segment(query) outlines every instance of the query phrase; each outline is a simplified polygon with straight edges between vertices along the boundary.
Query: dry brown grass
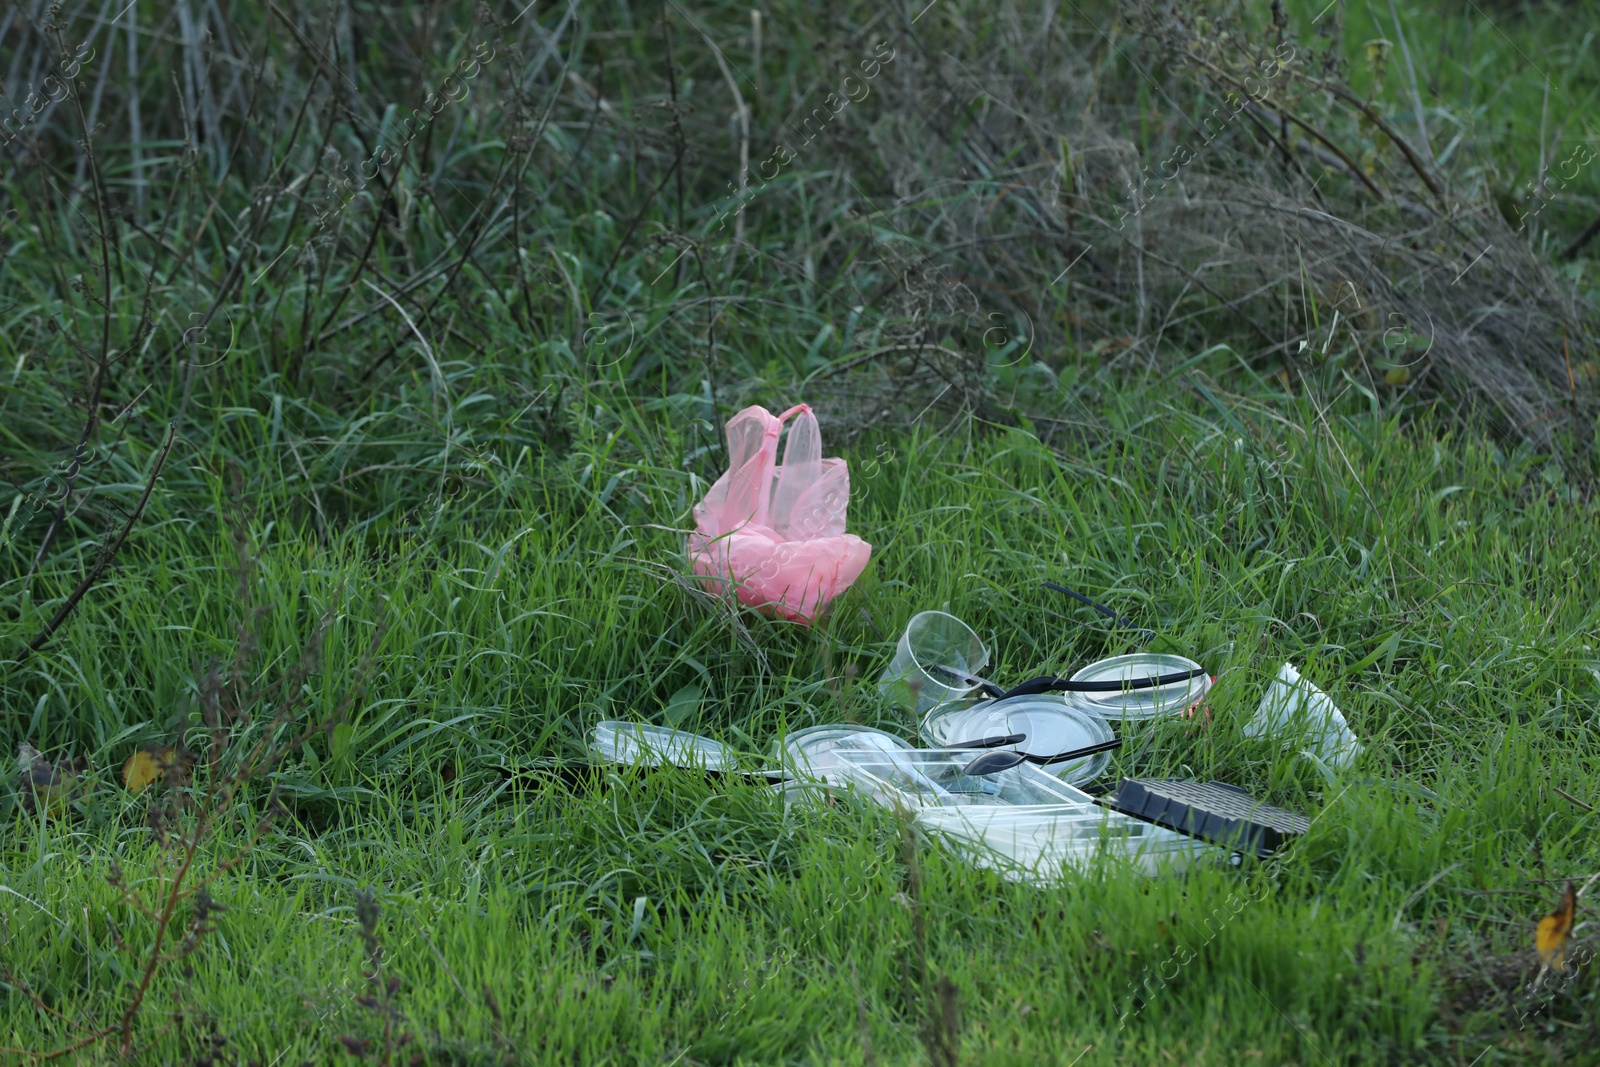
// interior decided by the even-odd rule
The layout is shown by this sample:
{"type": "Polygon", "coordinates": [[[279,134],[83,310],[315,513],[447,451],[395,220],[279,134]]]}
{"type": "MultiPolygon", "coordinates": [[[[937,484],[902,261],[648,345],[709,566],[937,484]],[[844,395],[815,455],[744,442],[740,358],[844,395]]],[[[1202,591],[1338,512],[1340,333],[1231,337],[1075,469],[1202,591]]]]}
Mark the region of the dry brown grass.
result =
{"type": "MultiPolygon", "coordinates": [[[[939,309],[983,325],[984,311],[1000,309],[1032,322],[1034,351],[1049,358],[1064,348],[1102,354],[1109,365],[1133,373],[1165,374],[1210,345],[1227,344],[1258,372],[1297,392],[1308,377],[1366,389],[1382,404],[1431,399],[1544,451],[1588,442],[1600,404],[1595,307],[1535,251],[1495,204],[1486,168],[1456,160],[1448,171],[1437,167],[1425,142],[1349,86],[1336,25],[1307,43],[1213,6],[1131,4],[1120,18],[1065,36],[1029,5],[1005,3],[985,11],[985,26],[963,26],[959,16],[906,29],[915,45],[897,58],[894,73],[908,91],[853,156],[898,195],[882,206],[902,235],[934,250],[898,293],[913,355],[898,353],[906,380],[981,410],[987,400],[974,329],[964,361],[938,344],[939,309]]],[[[851,199],[859,177],[837,190],[851,199]]]]}

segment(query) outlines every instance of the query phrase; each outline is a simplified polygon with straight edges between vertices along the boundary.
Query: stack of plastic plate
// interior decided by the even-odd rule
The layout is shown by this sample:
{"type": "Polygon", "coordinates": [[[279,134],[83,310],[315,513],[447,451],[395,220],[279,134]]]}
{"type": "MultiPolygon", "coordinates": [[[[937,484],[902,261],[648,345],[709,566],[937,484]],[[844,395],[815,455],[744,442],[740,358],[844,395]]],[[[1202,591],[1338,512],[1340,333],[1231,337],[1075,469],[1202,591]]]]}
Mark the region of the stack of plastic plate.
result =
{"type": "MultiPolygon", "coordinates": [[[[1129,688],[1118,691],[1071,694],[1085,706],[1093,708],[1111,722],[1145,720],[1183,712],[1203,699],[1212,684],[1209,676],[1202,675],[1153,688],[1129,688]]],[[[1071,677],[1073,682],[1136,682],[1158,676],[1202,669],[1198,663],[1178,655],[1145,653],[1136,653],[1102,660],[1085,667],[1071,677]]]]}
{"type": "MultiPolygon", "coordinates": [[[[1083,694],[1044,694],[987,701],[964,707],[942,707],[934,709],[921,723],[921,736],[933,747],[1018,734],[1026,735],[1025,741],[1004,747],[1043,758],[1113,740],[1114,734],[1099,708],[1081,700],[1083,694]]],[[[1103,752],[1073,760],[1048,764],[1043,768],[1066,782],[1082,785],[1097,779],[1110,764],[1111,752],[1103,752]]]]}

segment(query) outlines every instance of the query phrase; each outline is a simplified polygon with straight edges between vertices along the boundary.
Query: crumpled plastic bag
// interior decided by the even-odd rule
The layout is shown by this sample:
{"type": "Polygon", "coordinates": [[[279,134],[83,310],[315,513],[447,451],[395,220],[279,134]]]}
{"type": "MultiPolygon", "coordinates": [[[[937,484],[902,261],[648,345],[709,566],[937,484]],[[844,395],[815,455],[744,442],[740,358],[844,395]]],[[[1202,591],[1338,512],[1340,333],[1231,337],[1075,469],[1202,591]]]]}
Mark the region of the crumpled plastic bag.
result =
{"type": "Polygon", "coordinates": [[[800,403],[777,417],[758,405],[737,412],[726,425],[730,467],[694,509],[697,531],[689,535],[687,548],[692,570],[710,592],[724,594],[731,589],[740,603],[770,609],[780,616],[808,624],[862,573],[870,557],[871,545],[844,531],[850,484],[845,460],[822,457],[819,425],[809,406],[800,403]],[[793,417],[781,466],[777,463],[779,440],[784,424],[793,417]]]}

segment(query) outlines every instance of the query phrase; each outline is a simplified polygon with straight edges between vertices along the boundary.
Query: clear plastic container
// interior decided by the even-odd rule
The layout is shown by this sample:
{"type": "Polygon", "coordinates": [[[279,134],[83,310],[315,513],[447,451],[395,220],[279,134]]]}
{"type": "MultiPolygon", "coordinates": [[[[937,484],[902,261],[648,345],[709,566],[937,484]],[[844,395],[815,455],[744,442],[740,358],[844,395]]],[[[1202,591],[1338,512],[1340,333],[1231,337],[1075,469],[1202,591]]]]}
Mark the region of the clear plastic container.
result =
{"type": "Polygon", "coordinates": [[[646,766],[669,765],[719,771],[734,769],[735,761],[733,750],[713,739],[683,731],[641,723],[618,721],[604,721],[596,725],[591,735],[590,748],[603,758],[617,763],[646,766]]]}
{"type": "MultiPolygon", "coordinates": [[[[938,746],[1021,733],[1027,735],[1025,741],[1000,748],[1046,757],[1114,740],[1114,732],[1096,707],[1080,700],[1081,694],[1044,694],[987,701],[966,707],[936,708],[922,720],[920,734],[931,745],[938,746]]],[[[1043,766],[1043,770],[1073,784],[1086,784],[1100,777],[1109,765],[1113,754],[1109,751],[1043,766]]]]}
{"type": "Polygon", "coordinates": [[[836,784],[855,788],[885,806],[915,809],[933,806],[1093,807],[1091,797],[1031,764],[1023,763],[999,772],[982,775],[967,775],[963,769],[983,753],[973,750],[911,749],[898,751],[837,750],[836,784]]]}
{"type": "Polygon", "coordinates": [[[917,813],[915,820],[920,827],[941,837],[976,866],[999,870],[1007,879],[1049,884],[1084,870],[1097,862],[1127,863],[1148,876],[1180,872],[1200,859],[1221,859],[1225,850],[1176,832],[1094,806],[1090,811],[1065,809],[960,807],[956,808],[927,808],[917,813]]]}
{"type": "MultiPolygon", "coordinates": [[[[979,750],[835,748],[827,784],[836,789],[846,788],[893,809],[913,812],[918,826],[947,840],[955,850],[977,866],[995,869],[1008,879],[1050,885],[1104,860],[1128,864],[1149,875],[1180,871],[1200,857],[1224,855],[1220,848],[1097,805],[1088,794],[1027,762],[994,774],[974,776],[963,772],[979,750]]],[[[797,791],[795,796],[813,800],[817,794],[797,791]]]]}
{"type": "Polygon", "coordinates": [[[1224,850],[1163,828],[1098,808],[1091,812],[993,808],[929,808],[917,813],[916,822],[928,831],[938,834],[976,866],[996,869],[1009,879],[1048,884],[1106,860],[1129,863],[1145,874],[1177,873],[1201,858],[1220,857],[1224,850]]]}
{"type": "MultiPolygon", "coordinates": [[[[1073,694],[1112,722],[1144,720],[1179,713],[1197,704],[1209,690],[1212,680],[1204,674],[1155,688],[1128,689],[1116,692],[1073,694]]],[[[1175,654],[1134,653],[1094,662],[1074,674],[1070,680],[1077,682],[1131,682],[1174,673],[1203,669],[1198,663],[1175,654]]]]}
{"type": "Polygon", "coordinates": [[[781,797],[785,807],[795,806],[821,808],[826,806],[832,802],[832,795],[826,782],[814,780],[788,779],[776,785],[775,789],[781,797]]]}

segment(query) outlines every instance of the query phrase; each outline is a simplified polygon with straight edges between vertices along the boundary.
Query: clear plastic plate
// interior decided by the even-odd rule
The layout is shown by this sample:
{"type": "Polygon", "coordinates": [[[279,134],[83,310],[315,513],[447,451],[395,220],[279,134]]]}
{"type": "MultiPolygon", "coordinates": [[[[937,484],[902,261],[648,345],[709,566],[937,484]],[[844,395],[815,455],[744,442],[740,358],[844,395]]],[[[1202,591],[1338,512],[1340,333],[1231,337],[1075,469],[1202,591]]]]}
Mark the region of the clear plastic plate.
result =
{"type": "MultiPolygon", "coordinates": [[[[922,723],[921,734],[931,745],[945,745],[1019,733],[1027,735],[1025,741],[1001,748],[1042,756],[1048,756],[1114,740],[1115,735],[1098,708],[1078,700],[1083,694],[1045,694],[988,701],[965,708],[936,708],[922,723]]],[[[1108,751],[1077,759],[1045,765],[1043,770],[1073,784],[1086,784],[1100,777],[1109,765],[1113,754],[1108,751]]]]}
{"type": "MultiPolygon", "coordinates": [[[[1118,692],[1072,694],[1114,722],[1120,719],[1141,720],[1179,713],[1199,702],[1210,688],[1211,680],[1206,674],[1155,688],[1128,689],[1118,692]]],[[[1141,681],[1152,677],[1202,669],[1200,664],[1181,656],[1167,654],[1135,653],[1102,660],[1087,666],[1072,676],[1071,681],[1116,682],[1141,681]]]]}
{"type": "Polygon", "coordinates": [[[605,759],[622,764],[649,766],[670,765],[718,771],[734,769],[735,759],[733,751],[721,742],[703,736],[664,727],[624,721],[603,721],[596,726],[591,736],[590,748],[605,759]]]}

